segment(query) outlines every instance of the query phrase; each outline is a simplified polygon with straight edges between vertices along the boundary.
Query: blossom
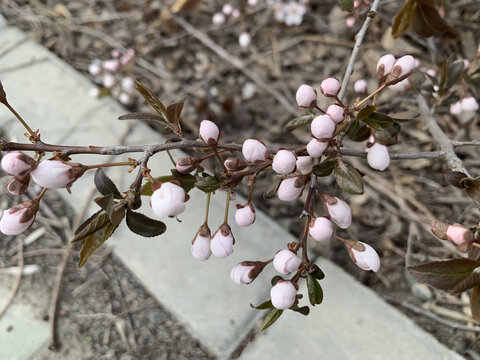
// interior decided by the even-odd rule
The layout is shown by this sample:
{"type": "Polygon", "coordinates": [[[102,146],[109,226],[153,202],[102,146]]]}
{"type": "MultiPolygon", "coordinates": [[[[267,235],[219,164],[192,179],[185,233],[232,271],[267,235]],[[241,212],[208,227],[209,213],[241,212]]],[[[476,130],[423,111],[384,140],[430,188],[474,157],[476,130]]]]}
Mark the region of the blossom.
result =
{"type": "Polygon", "coordinates": [[[320,86],[320,91],[321,89],[322,94],[328,97],[333,97],[337,96],[340,90],[341,86],[341,85],[338,79],[334,78],[327,78],[322,81],[322,82],[320,86]]]}
{"type": "Polygon", "coordinates": [[[410,87],[410,83],[408,78],[405,78],[405,79],[397,83],[388,86],[389,89],[397,93],[407,91],[410,87]]]}
{"type": "Polygon", "coordinates": [[[286,309],[291,307],[295,303],[297,295],[297,289],[291,281],[279,280],[271,289],[270,294],[271,300],[274,307],[278,309],[286,309]]]}
{"type": "Polygon", "coordinates": [[[238,42],[239,40],[239,45],[242,47],[247,47],[250,45],[251,41],[251,36],[250,34],[246,32],[242,32],[239,36],[238,42]]]}
{"type": "Polygon", "coordinates": [[[446,231],[446,235],[448,239],[456,245],[458,246],[471,243],[474,240],[473,235],[471,231],[467,228],[459,224],[455,224],[453,225],[449,225],[446,231]]]}
{"type": "Polygon", "coordinates": [[[312,169],[314,161],[313,157],[309,156],[298,156],[296,163],[297,172],[298,171],[299,171],[303,174],[309,173],[312,169]]]}
{"type": "Polygon", "coordinates": [[[242,159],[231,158],[227,158],[224,162],[224,164],[227,169],[231,171],[237,171],[245,169],[247,166],[247,162],[242,159]]]}
{"type": "Polygon", "coordinates": [[[28,187],[30,180],[30,175],[27,175],[23,177],[13,177],[7,184],[7,189],[10,194],[15,195],[20,195],[24,194],[28,187]]]}
{"type": "Polygon", "coordinates": [[[179,173],[183,174],[187,174],[197,168],[200,163],[200,159],[193,157],[184,157],[179,159],[178,159],[176,163],[176,168],[179,173]]]}
{"type": "Polygon", "coordinates": [[[212,23],[216,25],[221,25],[225,23],[226,19],[224,14],[219,12],[218,12],[214,14],[212,18],[212,23]]]}
{"type": "Polygon", "coordinates": [[[461,100],[461,107],[463,111],[468,112],[475,112],[479,109],[479,105],[475,98],[470,96],[471,97],[466,97],[461,100]]]}
{"type": "Polygon", "coordinates": [[[209,259],[212,253],[210,248],[211,236],[210,230],[206,224],[202,225],[192,241],[191,252],[193,257],[201,261],[204,261],[209,259]]]}
{"type": "Polygon", "coordinates": [[[303,20],[303,15],[304,15],[306,11],[306,7],[300,3],[293,1],[288,2],[283,8],[284,16],[283,14],[283,19],[284,23],[288,26],[297,25],[297,26],[301,24],[303,20]]]}
{"type": "Polygon", "coordinates": [[[23,153],[14,151],[15,152],[7,152],[3,157],[1,161],[1,166],[6,173],[13,176],[18,176],[20,177],[28,175],[35,164],[35,160],[27,155],[23,153]]]}
{"type": "Polygon", "coordinates": [[[244,265],[243,263],[239,263],[233,268],[232,269],[230,275],[232,281],[238,284],[249,284],[254,280],[253,273],[255,269],[255,265],[244,265]]]}
{"type": "Polygon", "coordinates": [[[343,107],[335,104],[331,104],[327,109],[326,114],[337,124],[341,123],[344,119],[345,118],[344,109],[343,107]]]}
{"type": "Polygon", "coordinates": [[[325,198],[328,213],[332,220],[340,227],[344,229],[348,228],[351,224],[352,218],[351,210],[348,204],[343,200],[336,197],[331,196],[327,196],[326,200],[325,198]]]}
{"type": "Polygon", "coordinates": [[[288,274],[294,271],[298,270],[302,262],[302,261],[295,253],[287,249],[285,249],[278,252],[277,253],[274,258],[273,263],[274,268],[281,274],[288,274]]]}
{"type": "Polygon", "coordinates": [[[314,118],[311,124],[311,131],[314,137],[320,140],[329,140],[333,135],[336,129],[336,125],[329,115],[321,115],[314,118]]]}
{"type": "Polygon", "coordinates": [[[71,184],[81,176],[82,176],[86,169],[86,167],[77,163],[71,163],[58,160],[43,160],[37,164],[36,168],[31,172],[31,176],[34,182],[43,187],[48,188],[62,188],[66,187],[69,188],[71,184]]]}
{"type": "Polygon", "coordinates": [[[367,92],[368,85],[367,81],[363,79],[358,79],[354,84],[354,91],[357,93],[362,94],[367,92]]]}
{"type": "Polygon", "coordinates": [[[2,219],[1,217],[0,222],[0,231],[5,235],[17,235],[27,230],[33,223],[35,219],[38,208],[38,200],[29,200],[25,202],[3,211],[2,219]]]}
{"type": "Polygon", "coordinates": [[[457,101],[457,102],[451,104],[449,110],[452,115],[460,115],[462,112],[462,105],[461,101],[457,101]]]}
{"type": "Polygon", "coordinates": [[[386,54],[380,58],[377,64],[376,70],[376,74],[377,76],[381,81],[385,79],[385,77],[389,74],[392,69],[395,62],[395,57],[391,54],[386,54]]]}
{"type": "Polygon", "coordinates": [[[380,260],[378,255],[376,251],[369,245],[365,243],[361,242],[357,242],[353,245],[348,247],[348,251],[351,258],[354,263],[359,267],[364,270],[371,270],[375,272],[379,271],[380,264],[380,260]]]}
{"type": "Polygon", "coordinates": [[[312,157],[316,158],[321,156],[323,153],[328,147],[328,142],[323,142],[315,138],[312,138],[308,144],[306,149],[308,154],[312,157]]]}
{"type": "Polygon", "coordinates": [[[280,184],[277,193],[279,199],[285,201],[292,201],[296,199],[300,196],[303,191],[306,182],[303,177],[294,177],[288,178],[283,180],[280,184]]]}

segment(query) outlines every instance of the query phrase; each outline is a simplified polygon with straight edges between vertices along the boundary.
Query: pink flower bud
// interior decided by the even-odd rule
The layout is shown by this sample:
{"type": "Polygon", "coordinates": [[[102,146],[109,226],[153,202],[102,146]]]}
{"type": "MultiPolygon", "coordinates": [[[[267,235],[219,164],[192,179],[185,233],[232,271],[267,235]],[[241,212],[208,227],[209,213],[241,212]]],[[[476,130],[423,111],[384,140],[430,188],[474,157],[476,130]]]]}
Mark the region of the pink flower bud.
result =
{"type": "Polygon", "coordinates": [[[350,257],[355,264],[359,267],[364,270],[371,270],[375,272],[379,271],[380,264],[380,260],[378,255],[376,251],[369,245],[365,243],[355,241],[355,245],[347,245],[350,257]]]}
{"type": "Polygon", "coordinates": [[[315,106],[317,102],[317,94],[314,88],[309,85],[303,84],[298,89],[296,93],[296,100],[299,106],[302,107],[306,108],[310,108],[315,106]]]}
{"type": "Polygon", "coordinates": [[[410,89],[410,84],[409,79],[405,79],[392,85],[388,86],[389,89],[396,93],[398,93],[406,91],[410,89]]]}
{"type": "Polygon", "coordinates": [[[110,54],[112,54],[110,55],[114,58],[116,58],[120,57],[120,53],[117,49],[113,49],[110,54]]]}
{"type": "Polygon", "coordinates": [[[133,102],[133,98],[128,94],[124,92],[122,92],[118,95],[118,99],[120,103],[126,106],[128,106],[132,104],[133,102]]]}
{"type": "Polygon", "coordinates": [[[292,201],[298,198],[302,193],[304,188],[307,181],[304,175],[298,177],[288,178],[283,180],[280,184],[277,193],[279,199],[283,201],[292,201]]]}
{"type": "Polygon", "coordinates": [[[91,63],[88,68],[89,73],[94,76],[99,76],[101,74],[102,70],[98,63],[91,63]]]}
{"type": "Polygon", "coordinates": [[[334,78],[327,78],[322,81],[322,82],[320,86],[320,89],[323,95],[329,97],[333,97],[337,96],[340,90],[341,86],[341,85],[338,79],[334,78]]]}
{"type": "Polygon", "coordinates": [[[306,149],[308,154],[312,157],[316,158],[321,156],[328,147],[329,143],[327,142],[323,142],[315,138],[312,138],[308,144],[306,149]]]}
{"type": "Polygon", "coordinates": [[[471,97],[466,97],[461,100],[461,107],[463,111],[468,112],[475,112],[479,109],[479,105],[475,98],[471,97]]]}
{"type": "Polygon", "coordinates": [[[200,163],[200,159],[193,157],[184,157],[179,159],[178,159],[176,163],[176,168],[179,173],[183,174],[187,174],[196,169],[200,163]]]}
{"type": "Polygon", "coordinates": [[[333,235],[333,228],[330,220],[325,217],[319,217],[311,220],[309,227],[309,235],[315,240],[321,242],[329,240],[333,235]]]}
{"type": "Polygon", "coordinates": [[[237,171],[245,169],[247,167],[247,163],[242,159],[231,158],[227,158],[224,163],[225,166],[228,170],[233,171],[237,171]]]}
{"type": "Polygon", "coordinates": [[[279,150],[275,156],[274,156],[272,164],[272,168],[276,173],[281,174],[289,174],[295,170],[296,162],[297,159],[295,154],[293,152],[286,150],[279,150]]]}
{"type": "Polygon", "coordinates": [[[354,83],[354,91],[357,93],[362,94],[366,93],[368,88],[368,84],[366,80],[362,79],[358,80],[354,83]]]}
{"type": "Polygon", "coordinates": [[[34,221],[36,214],[38,210],[38,201],[34,200],[29,200],[25,202],[6,210],[4,210],[2,218],[0,220],[0,232],[6,235],[17,235],[27,230],[31,226],[34,221]]]}
{"type": "Polygon", "coordinates": [[[123,77],[121,80],[121,87],[125,92],[130,94],[134,92],[135,86],[135,81],[130,77],[123,77]]]}
{"type": "Polygon", "coordinates": [[[345,117],[344,112],[344,108],[338,105],[334,104],[331,104],[327,109],[326,114],[337,124],[341,123],[344,119],[345,117]]]}
{"type": "Polygon", "coordinates": [[[200,125],[199,133],[199,137],[207,144],[213,145],[217,144],[219,136],[219,129],[216,124],[209,120],[203,120],[200,125]]]}
{"type": "Polygon", "coordinates": [[[201,261],[205,261],[209,259],[211,255],[210,243],[211,241],[211,235],[210,230],[206,224],[202,225],[192,241],[191,252],[194,258],[201,261]]]}
{"type": "Polygon", "coordinates": [[[391,71],[390,72],[387,78],[387,82],[391,82],[393,84],[402,80],[412,74],[415,69],[415,59],[410,55],[406,55],[396,60],[391,71]]]}
{"type": "Polygon", "coordinates": [[[256,217],[255,210],[252,204],[247,202],[244,206],[237,204],[237,210],[235,214],[235,219],[238,226],[243,227],[247,227],[251,225],[255,222],[256,217]]]}
{"type": "Polygon", "coordinates": [[[392,69],[395,62],[395,58],[392,54],[388,54],[383,56],[378,60],[376,71],[377,78],[381,79],[379,80],[385,79],[392,69]]]}
{"type": "Polygon", "coordinates": [[[354,17],[347,17],[345,23],[346,21],[346,26],[350,28],[352,28],[355,24],[356,21],[354,17]]]}
{"type": "Polygon", "coordinates": [[[295,303],[297,294],[297,289],[291,281],[280,280],[271,288],[270,295],[273,306],[278,309],[286,309],[291,307],[295,303]]]}
{"type": "Polygon", "coordinates": [[[466,244],[470,244],[473,240],[474,238],[472,232],[467,228],[459,224],[449,225],[446,231],[446,235],[448,239],[456,245],[459,246],[466,244]]]}
{"type": "Polygon", "coordinates": [[[230,15],[232,13],[233,9],[232,5],[227,3],[225,4],[224,4],[222,8],[222,12],[226,15],[230,15]]]}
{"type": "Polygon", "coordinates": [[[155,215],[160,218],[179,215],[181,213],[185,210],[185,192],[183,188],[171,182],[161,183],[161,187],[154,191],[151,197],[150,201],[150,205],[155,215]]]}
{"type": "Polygon", "coordinates": [[[336,197],[331,196],[327,196],[325,200],[328,212],[331,219],[333,221],[341,228],[345,229],[349,227],[352,221],[352,217],[351,210],[348,204],[343,200],[336,197]]]}
{"type": "Polygon", "coordinates": [[[109,89],[113,87],[114,86],[116,82],[115,77],[111,74],[108,73],[103,76],[102,81],[104,87],[109,89]]]}
{"type": "Polygon", "coordinates": [[[452,115],[460,115],[462,112],[462,105],[461,101],[457,101],[457,102],[451,104],[449,110],[452,115]]]}
{"type": "Polygon", "coordinates": [[[247,47],[250,45],[251,41],[251,36],[250,34],[246,32],[242,32],[239,36],[238,42],[239,40],[239,45],[242,47],[247,47]]]}
{"type": "Polygon", "coordinates": [[[6,173],[10,175],[20,177],[28,175],[35,164],[35,160],[27,155],[23,153],[19,152],[9,152],[5,155],[4,155],[1,161],[1,166],[6,173]]]}
{"type": "Polygon", "coordinates": [[[214,14],[212,18],[212,23],[216,25],[221,25],[225,23],[226,19],[223,13],[218,12],[214,14]]]}
{"type": "Polygon", "coordinates": [[[232,13],[232,17],[235,19],[238,19],[240,17],[241,13],[239,9],[233,9],[232,13]]]}
{"type": "Polygon", "coordinates": [[[248,0],[248,5],[254,7],[252,6],[256,6],[258,4],[258,0],[248,0]]]}
{"type": "Polygon", "coordinates": [[[86,169],[86,167],[78,163],[71,163],[58,160],[43,160],[37,164],[36,168],[31,172],[31,176],[34,182],[43,187],[52,189],[65,188],[69,189],[72,183],[82,176],[86,169]]]}
{"type": "Polygon", "coordinates": [[[265,161],[268,156],[268,151],[265,145],[261,142],[257,140],[253,139],[247,139],[243,144],[242,149],[242,153],[245,159],[249,162],[258,162],[265,161]]]}
{"type": "Polygon", "coordinates": [[[421,68],[420,67],[422,64],[422,62],[418,59],[414,59],[415,63],[415,69],[421,68]]]}
{"type": "Polygon", "coordinates": [[[322,115],[315,117],[311,124],[311,131],[314,137],[320,140],[330,140],[333,135],[335,131],[336,125],[329,115],[322,115]]]}
{"type": "Polygon", "coordinates": [[[120,65],[119,61],[117,60],[106,60],[108,61],[104,61],[102,65],[104,69],[111,72],[115,72],[119,69],[120,65]]]}
{"type": "Polygon", "coordinates": [[[375,143],[369,150],[367,157],[368,164],[374,169],[381,170],[381,171],[385,170],[388,166],[390,162],[390,158],[388,150],[386,146],[378,143],[375,143]]]}
{"type": "Polygon", "coordinates": [[[223,224],[214,234],[210,243],[210,248],[213,255],[220,258],[225,258],[233,253],[233,246],[235,242],[230,226],[227,224],[223,224]]]}
{"type": "Polygon", "coordinates": [[[296,162],[296,167],[298,172],[299,171],[303,174],[308,173],[311,171],[313,166],[314,160],[311,156],[299,156],[296,162]]]}
{"type": "Polygon", "coordinates": [[[7,189],[11,195],[21,195],[25,193],[25,192],[28,188],[30,179],[30,175],[27,175],[23,177],[13,177],[7,184],[7,189]]]}
{"type": "Polygon", "coordinates": [[[285,249],[278,252],[277,253],[274,258],[273,263],[274,268],[281,274],[288,274],[294,271],[298,270],[302,262],[302,260],[294,253],[291,250],[285,249]]]}
{"type": "Polygon", "coordinates": [[[444,222],[439,220],[435,220],[432,225],[432,226],[431,230],[433,234],[439,238],[439,239],[446,240],[448,239],[446,232],[449,226],[451,226],[444,222]]]}
{"type": "Polygon", "coordinates": [[[426,73],[432,77],[434,77],[434,79],[437,75],[437,71],[435,69],[431,68],[427,70],[426,73]]]}
{"type": "Polygon", "coordinates": [[[251,272],[255,270],[255,266],[253,265],[248,266],[244,265],[241,264],[243,263],[238,263],[231,271],[230,276],[232,281],[238,284],[250,284],[253,280],[254,279],[250,277],[251,272]]]}

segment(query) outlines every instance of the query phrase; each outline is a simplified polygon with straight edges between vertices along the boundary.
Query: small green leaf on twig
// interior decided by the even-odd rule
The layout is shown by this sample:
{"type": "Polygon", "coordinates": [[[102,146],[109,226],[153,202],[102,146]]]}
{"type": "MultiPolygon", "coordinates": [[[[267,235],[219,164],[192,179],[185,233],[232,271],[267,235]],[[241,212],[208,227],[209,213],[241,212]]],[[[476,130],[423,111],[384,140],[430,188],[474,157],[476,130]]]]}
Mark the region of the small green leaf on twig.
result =
{"type": "Polygon", "coordinates": [[[80,258],[78,264],[78,268],[82,267],[95,251],[111,236],[117,227],[117,226],[108,221],[104,226],[95,232],[91,234],[86,238],[82,248],[80,252],[80,258]]]}
{"type": "Polygon", "coordinates": [[[319,283],[313,276],[309,275],[307,275],[307,285],[309,300],[312,306],[319,304],[323,301],[323,291],[320,284],[319,283]]]}
{"type": "Polygon", "coordinates": [[[348,12],[352,12],[354,8],[354,0],[340,0],[340,4],[343,9],[344,10],[348,12]]]}
{"type": "Polygon", "coordinates": [[[119,117],[118,120],[138,120],[155,121],[164,122],[164,120],[162,117],[155,114],[148,113],[142,112],[137,112],[128,114],[119,117]]]}
{"type": "Polygon", "coordinates": [[[261,331],[263,331],[269,327],[278,320],[278,318],[282,315],[283,311],[283,310],[278,309],[274,308],[275,309],[270,310],[268,314],[267,314],[265,318],[262,326],[260,330],[261,331]]]}
{"type": "Polygon", "coordinates": [[[112,194],[116,199],[121,199],[122,197],[118,189],[111,179],[107,176],[105,172],[102,168],[98,168],[95,173],[94,178],[94,182],[96,187],[101,194],[104,195],[112,194]]]}
{"type": "Polygon", "coordinates": [[[263,310],[273,308],[273,304],[272,304],[271,300],[268,300],[256,306],[250,303],[250,306],[255,309],[263,310]]]}
{"type": "Polygon", "coordinates": [[[196,181],[195,183],[195,187],[202,191],[206,193],[210,193],[215,191],[219,189],[221,185],[220,180],[213,176],[208,176],[206,177],[196,181]]]}
{"type": "Polygon", "coordinates": [[[355,195],[363,194],[364,190],[364,183],[362,178],[360,174],[356,169],[349,165],[345,164],[340,164],[335,168],[334,173],[337,183],[342,190],[350,194],[357,194],[355,195]]]}
{"type": "Polygon", "coordinates": [[[166,109],[162,102],[161,102],[153,92],[144,85],[136,81],[136,88],[154,110],[167,122],[166,111],[166,109]]]}
{"type": "Polygon", "coordinates": [[[100,211],[94,214],[81,225],[79,227],[75,233],[75,237],[70,241],[75,242],[80,240],[99,230],[109,222],[108,216],[102,209],[100,211]]]}
{"type": "Polygon", "coordinates": [[[158,220],[152,219],[141,213],[137,212],[127,209],[127,213],[126,220],[127,225],[131,231],[141,236],[146,237],[154,237],[163,234],[166,230],[166,226],[163,222],[158,220]]]}
{"type": "Polygon", "coordinates": [[[311,123],[314,116],[312,115],[303,115],[305,116],[298,117],[292,120],[291,120],[285,125],[284,130],[287,131],[292,131],[300,127],[311,123]]]}
{"type": "Polygon", "coordinates": [[[337,165],[337,161],[335,160],[325,160],[320,163],[313,166],[312,170],[315,175],[320,177],[324,177],[330,175],[333,171],[337,165]]]}

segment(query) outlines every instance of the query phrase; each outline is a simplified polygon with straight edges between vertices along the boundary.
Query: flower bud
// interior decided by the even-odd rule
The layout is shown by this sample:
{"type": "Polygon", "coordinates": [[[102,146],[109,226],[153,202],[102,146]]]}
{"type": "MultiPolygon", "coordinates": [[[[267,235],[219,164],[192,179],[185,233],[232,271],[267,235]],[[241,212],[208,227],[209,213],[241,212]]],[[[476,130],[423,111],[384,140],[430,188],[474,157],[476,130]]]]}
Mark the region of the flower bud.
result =
{"type": "Polygon", "coordinates": [[[27,230],[31,226],[34,221],[36,214],[38,210],[38,201],[34,200],[29,200],[25,202],[3,211],[3,215],[0,221],[0,232],[6,235],[17,235],[27,230]]]}
{"type": "Polygon", "coordinates": [[[366,80],[362,79],[358,79],[354,84],[354,91],[357,93],[362,94],[366,93],[368,88],[368,84],[366,80]]]}
{"type": "Polygon", "coordinates": [[[108,73],[102,77],[102,82],[104,87],[109,89],[113,87],[115,85],[116,81],[115,77],[112,74],[108,73]]]}
{"type": "Polygon", "coordinates": [[[252,204],[248,202],[244,206],[237,204],[237,210],[235,214],[235,219],[238,226],[243,227],[247,227],[251,225],[255,222],[256,217],[255,210],[252,204]]]}
{"type": "Polygon", "coordinates": [[[321,242],[329,240],[333,235],[333,228],[331,223],[329,219],[325,217],[319,217],[311,220],[309,227],[309,235],[315,240],[321,242]]]}
{"type": "Polygon", "coordinates": [[[276,253],[273,261],[273,265],[276,270],[280,273],[285,275],[297,270],[298,270],[302,262],[302,261],[295,253],[288,249],[284,249],[276,253]]]}
{"type": "Polygon", "coordinates": [[[461,114],[463,109],[462,110],[462,105],[461,101],[457,101],[457,102],[451,104],[449,110],[452,115],[459,115],[461,114]]]}
{"type": "Polygon", "coordinates": [[[232,16],[234,19],[238,19],[241,15],[241,13],[239,9],[234,8],[232,11],[232,16]]]}
{"type": "Polygon", "coordinates": [[[265,265],[265,263],[258,261],[245,261],[236,265],[231,271],[230,278],[231,276],[232,281],[238,284],[249,284],[256,279],[263,269],[265,265]]]}
{"type": "Polygon", "coordinates": [[[432,233],[440,239],[443,240],[447,240],[448,238],[446,233],[449,226],[450,225],[446,223],[439,220],[435,220],[432,225],[431,229],[432,233]]]}
{"type": "Polygon", "coordinates": [[[303,84],[298,89],[296,93],[296,100],[299,106],[302,107],[307,108],[311,108],[315,106],[317,102],[317,94],[314,88],[309,85],[303,84]]]}
{"type": "Polygon", "coordinates": [[[89,73],[94,76],[99,76],[101,74],[102,70],[98,63],[91,63],[88,68],[89,73]]]}
{"type": "Polygon", "coordinates": [[[128,106],[132,104],[133,103],[133,99],[131,95],[124,92],[122,92],[118,95],[118,99],[120,103],[126,106],[128,106]]]}
{"type": "Polygon", "coordinates": [[[119,61],[114,59],[110,60],[108,60],[103,62],[102,65],[104,69],[111,72],[115,72],[119,69],[120,65],[119,61]]]}
{"type": "Polygon", "coordinates": [[[133,93],[135,88],[135,81],[130,77],[123,77],[121,80],[121,86],[124,91],[129,94],[133,93]]]}
{"type": "Polygon", "coordinates": [[[352,244],[346,244],[350,257],[355,264],[359,267],[364,270],[371,270],[375,272],[379,271],[380,264],[380,260],[378,255],[376,251],[369,245],[365,243],[351,240],[352,244]]]}
{"type": "Polygon", "coordinates": [[[253,139],[247,139],[243,144],[242,149],[242,153],[245,159],[249,162],[258,162],[265,161],[268,156],[268,151],[265,145],[261,142],[257,140],[253,139]]]}
{"type": "Polygon", "coordinates": [[[427,69],[426,73],[432,77],[435,78],[437,76],[437,72],[436,69],[430,68],[431,69],[427,69]]]}
{"type": "Polygon", "coordinates": [[[247,167],[247,163],[242,159],[231,158],[227,158],[224,163],[225,167],[230,171],[239,171],[244,169],[247,167]]]}
{"type": "Polygon", "coordinates": [[[178,159],[176,163],[176,168],[179,173],[183,174],[187,174],[196,169],[200,163],[200,159],[193,157],[184,157],[179,159],[178,159]]]}
{"type": "Polygon", "coordinates": [[[299,171],[303,174],[309,173],[312,169],[314,161],[313,157],[309,156],[300,156],[297,158],[296,165],[297,171],[299,171]]]}
{"type": "Polygon", "coordinates": [[[86,167],[78,163],[71,163],[58,160],[43,160],[37,164],[36,168],[31,172],[31,176],[34,182],[43,187],[53,189],[63,188],[66,187],[68,191],[73,182],[83,175],[86,170],[86,167]]]}
{"type": "Polygon", "coordinates": [[[213,145],[217,144],[219,136],[219,129],[216,124],[209,120],[203,120],[200,125],[199,133],[199,137],[207,144],[213,145]]]}
{"type": "Polygon", "coordinates": [[[233,246],[235,242],[230,226],[227,224],[223,224],[214,234],[210,243],[210,248],[213,255],[220,258],[225,258],[233,253],[233,246]]]}
{"type": "Polygon", "coordinates": [[[320,89],[323,95],[329,97],[333,97],[337,96],[340,90],[341,86],[341,85],[338,79],[334,78],[327,78],[322,81],[322,82],[320,86],[320,89]]]}
{"type": "Polygon", "coordinates": [[[28,175],[35,164],[35,160],[27,155],[23,153],[14,151],[15,152],[9,152],[5,155],[3,157],[1,161],[1,166],[6,173],[13,176],[18,176],[20,177],[28,175]]]}
{"type": "Polygon", "coordinates": [[[211,241],[211,234],[210,230],[206,224],[203,224],[200,228],[192,241],[191,252],[193,257],[198,260],[203,261],[208,260],[211,255],[210,243],[211,241]]]}
{"type": "Polygon", "coordinates": [[[446,231],[446,235],[448,239],[449,240],[456,245],[459,246],[472,243],[472,242],[474,238],[472,232],[467,228],[459,224],[449,225],[446,231]]]}
{"type": "Polygon", "coordinates": [[[394,84],[406,78],[414,72],[415,68],[415,59],[410,55],[406,55],[394,61],[393,67],[387,77],[387,83],[394,84]]]}
{"type": "Polygon", "coordinates": [[[212,23],[216,25],[221,25],[225,23],[226,19],[223,13],[218,12],[214,14],[212,18],[212,23]]]}
{"type": "Polygon", "coordinates": [[[155,215],[160,218],[179,215],[181,213],[185,210],[185,192],[183,188],[171,182],[161,183],[161,187],[154,191],[151,197],[150,201],[150,205],[155,215]]]}
{"type": "Polygon", "coordinates": [[[339,124],[343,121],[345,117],[344,112],[344,108],[338,105],[334,104],[331,104],[327,109],[326,114],[332,119],[335,124],[339,124]]]}
{"type": "Polygon", "coordinates": [[[354,17],[350,16],[351,17],[347,17],[345,21],[347,27],[350,28],[354,27],[356,20],[354,17]]]}
{"type": "Polygon", "coordinates": [[[383,56],[378,60],[376,71],[377,78],[381,81],[383,81],[390,72],[392,69],[395,62],[395,58],[392,54],[388,54],[383,56]]]}
{"type": "Polygon", "coordinates": [[[390,162],[390,158],[388,150],[386,146],[378,143],[375,143],[369,150],[367,157],[368,164],[374,169],[381,170],[381,171],[385,170],[388,166],[390,162]]]}
{"type": "Polygon", "coordinates": [[[468,112],[475,112],[479,109],[479,105],[475,98],[471,97],[466,97],[461,100],[461,107],[463,111],[468,112]]]}
{"type": "Polygon", "coordinates": [[[239,40],[239,45],[242,47],[247,47],[250,45],[251,41],[251,36],[250,34],[246,32],[242,32],[239,36],[238,42],[239,40]]]}
{"type": "Polygon", "coordinates": [[[296,162],[297,159],[295,154],[293,152],[286,150],[279,150],[275,156],[274,156],[272,164],[272,168],[276,173],[281,174],[289,174],[295,170],[296,162]]]}
{"type": "Polygon", "coordinates": [[[329,115],[320,115],[313,119],[311,126],[311,131],[314,137],[320,140],[329,140],[333,135],[335,131],[336,125],[329,115]]]}
{"type": "Polygon", "coordinates": [[[349,206],[344,200],[328,195],[325,200],[328,212],[331,219],[333,221],[341,228],[345,229],[349,227],[352,221],[352,217],[351,210],[349,206]]]}
{"type": "Polygon", "coordinates": [[[323,142],[315,138],[312,138],[308,144],[306,149],[308,154],[312,157],[316,158],[321,157],[324,152],[328,147],[329,143],[327,142],[323,142]]]}
{"type": "Polygon", "coordinates": [[[226,15],[230,15],[232,13],[233,9],[232,5],[227,3],[225,4],[224,4],[222,8],[222,12],[226,15]]]}
{"type": "Polygon", "coordinates": [[[21,195],[25,193],[25,192],[28,188],[30,180],[30,175],[27,175],[23,177],[13,177],[7,184],[7,189],[11,195],[21,195]]]}
{"type": "Polygon", "coordinates": [[[309,179],[304,176],[300,176],[298,177],[288,178],[283,180],[280,184],[277,193],[279,199],[283,201],[292,201],[298,198],[302,193],[306,183],[309,179]]]}
{"type": "Polygon", "coordinates": [[[388,86],[389,89],[396,93],[398,93],[406,91],[410,89],[410,83],[408,79],[406,77],[405,79],[392,85],[388,86]]]}
{"type": "Polygon", "coordinates": [[[296,300],[297,294],[297,289],[291,281],[280,280],[271,288],[270,294],[271,300],[274,307],[281,310],[290,308],[294,304],[296,300]]]}

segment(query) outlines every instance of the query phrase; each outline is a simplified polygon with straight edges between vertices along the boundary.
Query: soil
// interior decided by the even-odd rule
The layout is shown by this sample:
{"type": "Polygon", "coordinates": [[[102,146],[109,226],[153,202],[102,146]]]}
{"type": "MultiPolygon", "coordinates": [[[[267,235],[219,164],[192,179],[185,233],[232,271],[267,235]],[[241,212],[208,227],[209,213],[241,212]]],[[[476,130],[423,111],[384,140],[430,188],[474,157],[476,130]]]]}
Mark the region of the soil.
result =
{"type": "MultiPolygon", "coordinates": [[[[19,27],[93,81],[99,81],[87,73],[93,59],[110,60],[112,50],[134,48],[142,62],[124,71],[154,90],[158,97],[168,103],[187,96],[182,122],[190,137],[195,137],[199,120],[207,118],[216,122],[225,134],[225,140],[241,141],[252,136],[269,143],[292,144],[305,143],[309,136],[307,131],[284,132],[283,125],[293,117],[266,88],[256,86],[254,96],[241,95],[253,80],[162,15],[161,4],[174,2],[93,0],[63,2],[50,0],[26,1],[0,0],[1,12],[9,22],[19,27]]],[[[387,172],[379,173],[368,168],[364,160],[349,158],[349,162],[365,174],[366,191],[364,196],[346,196],[354,215],[354,221],[347,235],[374,245],[383,263],[379,273],[362,272],[351,262],[342,244],[338,242],[325,246],[312,246],[314,253],[329,257],[361,282],[383,296],[415,305],[424,311],[461,324],[475,324],[469,315],[468,296],[452,296],[417,283],[407,273],[406,264],[413,265],[428,261],[461,256],[454,248],[435,239],[428,229],[431,219],[438,218],[450,223],[477,224],[479,213],[463,192],[446,184],[442,174],[446,168],[440,160],[424,159],[392,162],[387,172]]],[[[67,265],[59,309],[65,313],[58,324],[63,337],[71,337],[97,355],[122,359],[142,353],[143,358],[211,358],[208,352],[190,338],[185,331],[142,287],[113,255],[104,250],[85,269],[77,270],[73,261],[67,265]],[[77,316],[68,314],[98,314],[77,316]]],[[[276,23],[270,10],[262,4],[242,16],[240,21],[232,20],[221,26],[212,25],[212,15],[221,10],[222,2],[205,0],[194,10],[180,12],[187,21],[234,57],[240,58],[254,74],[293,103],[297,87],[303,83],[318,85],[327,76],[342,77],[361,20],[352,28],[345,27],[345,15],[334,1],[310,1],[309,11],[300,26],[289,27],[276,23]],[[246,30],[252,34],[252,43],[247,49],[238,46],[238,35],[246,30]]],[[[381,7],[364,41],[351,83],[360,78],[373,79],[377,59],[388,51],[398,55],[409,53],[422,61],[422,67],[412,79],[412,89],[418,87],[424,79],[423,72],[454,52],[458,58],[473,59],[480,30],[468,17],[475,12],[474,3],[465,1],[448,15],[461,33],[461,37],[447,42],[438,38],[431,41],[409,33],[406,37],[394,41],[390,34],[391,20],[398,9],[398,2],[388,2],[381,7]]],[[[475,333],[456,330],[399,306],[400,310],[447,346],[470,358],[479,358],[480,344],[475,333]]],[[[301,214],[302,201],[286,205],[277,199],[263,200],[262,194],[269,186],[272,178],[264,175],[257,184],[253,203],[298,236],[302,227],[295,214],[301,214]]],[[[46,313],[56,269],[61,256],[51,254],[42,256],[42,271],[22,281],[20,296],[31,296],[27,288],[36,289],[37,296],[28,299],[46,313]]],[[[422,120],[415,120],[402,126],[398,144],[391,147],[392,152],[437,150],[422,120]]],[[[479,138],[478,116],[465,122],[451,118],[446,108],[440,108],[438,121],[452,139],[466,140],[479,138]]],[[[401,94],[386,93],[378,99],[385,111],[415,110],[414,91],[401,94]]],[[[47,236],[26,247],[25,251],[64,247],[62,230],[45,219],[34,226],[51,228],[58,235],[47,236]]],[[[463,147],[457,151],[473,175],[478,173],[478,149],[463,147]]],[[[17,243],[10,241],[0,249],[2,267],[16,264],[12,257],[17,243]]],[[[69,207],[49,192],[46,202],[56,214],[71,213],[69,207]]],[[[319,179],[323,190],[340,195],[333,177],[319,179]]],[[[142,99],[137,98],[129,107],[131,111],[151,111],[142,99]]],[[[13,201],[11,197],[1,193],[0,203],[13,201]]],[[[362,149],[364,145],[347,142],[346,147],[362,149]]],[[[346,98],[353,100],[356,95],[349,91],[346,98]]],[[[321,97],[322,107],[329,103],[321,97]]]]}

